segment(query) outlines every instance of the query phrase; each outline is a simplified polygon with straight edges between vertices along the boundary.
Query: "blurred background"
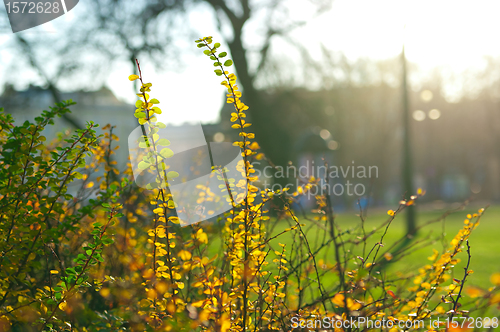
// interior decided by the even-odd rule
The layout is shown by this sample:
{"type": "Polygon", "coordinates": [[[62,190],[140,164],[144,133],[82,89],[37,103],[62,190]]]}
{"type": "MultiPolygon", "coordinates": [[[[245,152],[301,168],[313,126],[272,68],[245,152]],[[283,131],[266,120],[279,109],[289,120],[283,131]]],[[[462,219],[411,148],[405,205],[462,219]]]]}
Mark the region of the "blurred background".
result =
{"type": "MultiPolygon", "coordinates": [[[[207,141],[230,141],[234,138],[229,121],[231,107],[224,104],[225,92],[207,59],[193,41],[209,34],[231,55],[256,136],[262,150],[275,165],[303,165],[313,161],[341,167],[377,167],[377,173],[370,178],[349,174],[333,180],[339,183],[362,183],[366,189],[362,197],[345,193],[334,198],[337,210],[355,209],[358,199],[373,206],[395,205],[406,193],[414,193],[418,187],[427,190],[424,201],[438,208],[472,197],[492,204],[500,202],[500,45],[497,41],[500,22],[497,18],[500,6],[496,1],[253,0],[86,0],[63,16],[43,25],[13,35],[5,10],[0,8],[0,106],[21,121],[33,118],[57,100],[72,99],[78,103],[71,114],[58,122],[57,129],[83,127],[87,121],[116,125],[121,147],[118,158],[124,169],[126,164],[128,135],[138,124],[133,116],[135,99],[134,85],[126,77],[136,72],[134,60],[139,58],[145,80],[153,83],[152,96],[160,100],[163,113],[160,119],[172,126],[202,122],[207,141]]],[[[274,182],[283,184],[296,182],[278,177],[274,182]]]]}

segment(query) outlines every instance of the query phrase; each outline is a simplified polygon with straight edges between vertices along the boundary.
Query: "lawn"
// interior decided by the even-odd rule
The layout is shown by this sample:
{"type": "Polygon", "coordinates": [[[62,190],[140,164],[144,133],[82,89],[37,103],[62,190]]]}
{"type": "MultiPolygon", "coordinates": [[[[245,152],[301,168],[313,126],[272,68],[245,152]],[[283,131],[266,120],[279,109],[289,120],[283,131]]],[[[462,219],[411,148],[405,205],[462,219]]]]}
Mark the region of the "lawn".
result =
{"type": "MultiPolygon", "coordinates": [[[[421,242],[420,248],[411,249],[401,260],[392,259],[382,272],[388,276],[395,276],[399,271],[408,274],[418,273],[418,269],[432,262],[427,258],[433,255],[433,248],[441,253],[450,247],[450,242],[463,226],[467,215],[476,213],[483,206],[472,204],[462,210],[451,213],[444,218],[440,218],[448,211],[421,207],[417,208],[417,222],[419,226],[433,220],[444,219],[421,228],[410,244],[421,242]],[[428,242],[424,247],[422,240],[428,242]]],[[[493,273],[500,272],[500,223],[500,206],[490,206],[484,213],[477,228],[472,233],[469,240],[471,248],[471,261],[469,269],[475,272],[469,275],[466,282],[466,287],[475,286],[486,290],[494,285],[489,279],[493,273]]],[[[335,260],[335,255],[333,246],[316,251],[323,238],[329,239],[328,230],[312,221],[313,214],[297,216],[307,237],[311,251],[315,253],[315,258],[324,289],[328,291],[335,289],[338,284],[338,279],[332,271],[335,260]]],[[[386,209],[368,211],[364,226],[366,234],[374,229],[379,228],[367,241],[365,255],[363,255],[363,245],[346,245],[345,249],[353,253],[353,257],[366,255],[379,242],[386,227],[380,227],[385,222],[390,218],[386,209]]],[[[287,259],[298,250],[302,250],[299,255],[307,259],[307,245],[299,244],[297,232],[287,232],[270,241],[272,250],[269,252],[270,262],[277,257],[275,250],[281,251],[280,243],[286,245],[287,259]]],[[[377,256],[382,257],[385,252],[396,253],[390,249],[392,245],[405,236],[405,217],[404,212],[396,216],[383,239],[383,246],[377,256]]],[[[336,214],[335,219],[338,226],[337,234],[342,231],[344,240],[355,238],[361,226],[361,219],[355,212],[336,214]]],[[[292,218],[283,218],[279,220],[275,217],[266,222],[267,230],[276,235],[295,224],[292,218]]],[[[461,260],[455,268],[451,278],[462,280],[467,259],[466,246],[463,251],[456,256],[461,260]]],[[[214,233],[208,248],[210,255],[215,255],[220,249],[220,237],[214,233]]],[[[359,260],[355,258],[349,261],[349,269],[356,269],[356,264],[360,264],[359,260]]],[[[278,263],[271,263],[269,268],[275,276],[278,272],[278,263]]],[[[316,277],[315,270],[310,270],[308,279],[315,284],[316,277]]],[[[306,294],[308,300],[313,294],[306,294]]],[[[470,297],[464,303],[470,303],[470,297]]],[[[414,284],[410,280],[409,287],[414,284]]],[[[443,285],[451,284],[447,282],[443,285]]]]}
{"type": "MultiPolygon", "coordinates": [[[[489,206],[481,218],[480,223],[470,236],[471,256],[470,268],[475,272],[469,276],[467,284],[485,287],[492,285],[490,279],[492,273],[500,271],[500,206],[489,206]]],[[[397,263],[397,269],[401,271],[412,271],[430,262],[427,258],[433,254],[433,248],[441,253],[444,247],[449,248],[451,240],[463,226],[467,215],[476,213],[481,206],[471,204],[463,210],[451,213],[441,221],[427,225],[420,230],[412,243],[427,240],[430,244],[411,251],[407,256],[397,263]]],[[[404,212],[395,218],[389,227],[383,241],[384,246],[380,251],[379,256],[404,236],[406,232],[405,217],[404,212]]],[[[310,214],[303,216],[297,214],[300,223],[305,225],[304,229],[313,252],[317,243],[324,236],[329,236],[323,227],[315,225],[311,220],[314,216],[310,214]]],[[[350,238],[349,232],[353,233],[361,227],[360,217],[354,211],[335,215],[335,219],[341,231],[345,233],[344,239],[350,238]]],[[[378,210],[368,211],[365,221],[365,229],[367,233],[386,222],[389,218],[386,210],[378,210]]],[[[423,207],[417,209],[417,225],[422,225],[430,221],[440,219],[448,210],[437,210],[423,207]]],[[[278,220],[273,216],[267,225],[267,229],[274,227],[271,234],[275,235],[294,225],[293,219],[289,218],[278,220]]],[[[270,241],[274,250],[280,250],[279,243],[287,244],[286,248],[290,251],[295,240],[291,232],[280,235],[278,238],[270,241]]],[[[382,227],[367,241],[366,252],[370,250],[380,239],[386,227],[382,227]]],[[[320,250],[316,256],[317,261],[321,260],[333,262],[333,249],[329,250],[320,250]]],[[[457,256],[462,260],[455,271],[461,279],[467,256],[465,250],[457,256]]],[[[216,236],[212,240],[209,246],[210,254],[215,255],[220,248],[220,239],[216,236]]],[[[361,245],[351,250],[360,250],[355,254],[362,255],[361,245]]],[[[391,263],[388,270],[392,269],[391,263]]]]}

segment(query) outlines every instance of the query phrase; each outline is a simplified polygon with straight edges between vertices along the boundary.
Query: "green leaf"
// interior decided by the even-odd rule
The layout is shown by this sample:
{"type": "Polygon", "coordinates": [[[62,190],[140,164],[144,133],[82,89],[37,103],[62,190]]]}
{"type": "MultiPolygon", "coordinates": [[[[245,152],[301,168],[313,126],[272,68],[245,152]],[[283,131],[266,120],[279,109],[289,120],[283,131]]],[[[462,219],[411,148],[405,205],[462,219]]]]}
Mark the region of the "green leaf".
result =
{"type": "Polygon", "coordinates": [[[230,60],[226,60],[224,63],[224,66],[231,66],[233,63],[233,61],[229,59],[230,60]]]}
{"type": "Polygon", "coordinates": [[[144,170],[151,166],[152,165],[143,161],[141,161],[140,163],[139,161],[138,167],[139,169],[144,170]]]}
{"type": "Polygon", "coordinates": [[[137,100],[135,104],[136,108],[142,108],[143,102],[141,100],[137,100]]]}
{"type": "Polygon", "coordinates": [[[213,66],[214,65],[216,67],[221,65],[221,63],[219,62],[214,62],[213,66]]]}
{"type": "Polygon", "coordinates": [[[215,43],[214,46],[214,48],[218,48],[222,45],[219,43],[215,43]]]}
{"type": "Polygon", "coordinates": [[[148,143],[146,142],[140,142],[139,145],[140,148],[147,148],[148,147],[148,143]]]}
{"type": "Polygon", "coordinates": [[[205,46],[205,44],[204,43],[200,43],[196,45],[198,46],[196,47],[200,48],[205,46]]]}
{"type": "Polygon", "coordinates": [[[171,144],[169,140],[164,138],[160,139],[155,143],[158,145],[165,146],[169,146],[171,144]]]}
{"type": "Polygon", "coordinates": [[[221,52],[219,55],[220,58],[227,56],[227,52],[221,52]]]}
{"type": "Polygon", "coordinates": [[[179,177],[179,173],[174,171],[169,171],[167,174],[167,178],[171,179],[179,177]]]}
{"type": "Polygon", "coordinates": [[[156,99],[154,98],[149,101],[149,102],[153,104],[159,104],[160,102],[156,99]]]}
{"type": "Polygon", "coordinates": [[[215,72],[217,76],[221,76],[223,74],[221,70],[219,69],[213,71],[215,72]]]}
{"type": "Polygon", "coordinates": [[[135,113],[134,116],[137,118],[146,118],[146,114],[142,112],[137,112],[139,113],[135,113]]]}
{"type": "Polygon", "coordinates": [[[174,154],[172,150],[168,148],[164,148],[160,151],[160,155],[165,158],[169,158],[173,156],[174,154]]]}
{"type": "Polygon", "coordinates": [[[211,57],[210,55],[210,59],[213,60],[217,60],[217,58],[216,57],[212,55],[211,57]]]}
{"type": "Polygon", "coordinates": [[[110,238],[106,238],[108,239],[103,239],[103,244],[108,245],[114,243],[114,240],[110,238]]]}
{"type": "Polygon", "coordinates": [[[204,50],[203,53],[207,55],[211,54],[210,50],[206,49],[208,50],[204,50]]]}
{"type": "Polygon", "coordinates": [[[89,256],[93,255],[92,254],[92,250],[86,250],[86,254],[89,256]]]}

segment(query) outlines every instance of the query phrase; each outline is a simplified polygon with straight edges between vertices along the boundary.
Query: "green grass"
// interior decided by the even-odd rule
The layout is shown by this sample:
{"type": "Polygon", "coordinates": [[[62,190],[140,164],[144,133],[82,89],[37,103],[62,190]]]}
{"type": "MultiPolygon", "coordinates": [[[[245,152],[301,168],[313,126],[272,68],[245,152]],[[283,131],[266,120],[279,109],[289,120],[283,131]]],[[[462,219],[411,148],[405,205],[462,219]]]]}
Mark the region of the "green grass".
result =
{"type": "MultiPolygon", "coordinates": [[[[472,232],[469,241],[471,248],[471,262],[469,268],[475,272],[467,277],[466,286],[477,286],[486,290],[493,285],[489,278],[493,273],[500,272],[500,206],[492,206],[487,209],[481,218],[479,226],[472,232]]],[[[426,246],[416,250],[411,250],[408,255],[398,260],[393,259],[384,271],[389,276],[395,276],[397,270],[408,274],[417,273],[418,269],[432,262],[427,258],[433,254],[433,248],[441,253],[450,247],[450,242],[464,225],[467,214],[474,214],[481,206],[471,205],[465,209],[448,215],[445,219],[422,228],[414,239],[412,243],[427,239],[430,243],[426,246]]],[[[277,257],[273,250],[282,251],[278,243],[286,244],[287,259],[292,251],[296,252],[299,248],[297,233],[287,232],[270,241],[271,251],[267,260],[271,262],[268,267],[274,275],[278,272],[278,266],[271,261],[277,257]]],[[[405,212],[396,216],[388,229],[383,241],[384,246],[380,250],[378,257],[383,255],[388,250],[394,243],[406,235],[405,212]]],[[[326,229],[306,219],[312,219],[313,215],[309,214],[305,216],[298,215],[299,222],[305,224],[304,229],[311,248],[314,253],[324,235],[328,241],[330,237],[326,229]]],[[[360,219],[355,212],[338,214],[335,219],[343,235],[344,240],[355,237],[359,230],[361,225],[360,219]]],[[[366,233],[381,225],[389,219],[387,210],[369,211],[364,224],[366,233]]],[[[367,240],[365,254],[363,255],[363,244],[345,247],[352,251],[353,257],[364,256],[380,241],[385,228],[384,226],[367,240]]],[[[330,264],[329,268],[323,269],[318,266],[322,284],[325,290],[332,290],[339,281],[330,264]]],[[[295,224],[291,217],[278,220],[275,216],[265,223],[268,230],[274,227],[271,235],[276,235],[295,224]]],[[[417,208],[417,224],[421,225],[429,221],[439,219],[446,211],[433,210],[422,208],[417,208]]],[[[335,257],[333,245],[319,251],[315,256],[316,262],[324,261],[331,264],[335,263],[335,257]]],[[[467,255],[465,249],[456,257],[461,259],[453,271],[452,277],[462,280],[467,260],[467,255]]],[[[211,237],[207,254],[213,256],[221,250],[219,233],[211,237]]],[[[360,264],[359,260],[354,259],[349,262],[349,269],[357,268],[354,262],[360,264]]],[[[311,271],[308,277],[312,280],[316,279],[315,271],[311,271]]],[[[308,251],[302,246],[304,258],[308,251]]]]}
{"type": "MultiPolygon", "coordinates": [[[[479,225],[472,233],[469,240],[471,248],[471,259],[470,268],[475,272],[468,277],[467,284],[484,287],[491,286],[490,277],[493,272],[500,272],[500,206],[493,206],[488,208],[482,217],[479,225]]],[[[412,250],[410,254],[394,264],[390,264],[389,270],[413,271],[429,263],[428,257],[433,254],[433,248],[442,253],[444,244],[448,248],[452,239],[463,226],[468,213],[472,214],[477,212],[478,208],[469,207],[464,210],[453,213],[446,217],[444,222],[438,222],[427,226],[420,230],[413,241],[420,241],[425,239],[434,240],[430,245],[416,250],[412,250]],[[444,240],[440,239],[444,229],[444,240]]],[[[388,229],[383,241],[384,247],[379,251],[379,256],[383,253],[406,234],[405,216],[404,212],[395,218],[388,229]]],[[[360,219],[355,212],[336,215],[336,221],[343,232],[350,230],[354,231],[360,227],[361,223],[360,219]]],[[[369,212],[365,222],[365,231],[368,232],[387,221],[389,217],[385,211],[369,212]]],[[[323,236],[324,230],[317,226],[308,227],[312,222],[302,219],[299,214],[299,221],[306,224],[307,234],[310,246],[314,249],[317,238],[323,236]]],[[[440,218],[446,211],[417,211],[417,221],[418,225],[440,218]]],[[[461,260],[455,269],[455,277],[462,280],[465,265],[467,260],[467,255],[465,250],[457,255],[461,260]]],[[[271,242],[274,249],[279,249],[278,242],[287,244],[287,248],[291,248],[294,241],[290,233],[286,233],[275,240],[271,242]]],[[[380,240],[385,228],[382,228],[367,241],[366,254],[380,240]]],[[[328,252],[320,252],[316,257],[333,262],[333,249],[328,252]]],[[[273,233],[275,234],[290,226],[288,221],[280,220],[273,233]]],[[[358,255],[362,255],[362,245],[351,249],[358,255]]],[[[349,238],[350,234],[345,234],[344,239],[349,238]]]]}

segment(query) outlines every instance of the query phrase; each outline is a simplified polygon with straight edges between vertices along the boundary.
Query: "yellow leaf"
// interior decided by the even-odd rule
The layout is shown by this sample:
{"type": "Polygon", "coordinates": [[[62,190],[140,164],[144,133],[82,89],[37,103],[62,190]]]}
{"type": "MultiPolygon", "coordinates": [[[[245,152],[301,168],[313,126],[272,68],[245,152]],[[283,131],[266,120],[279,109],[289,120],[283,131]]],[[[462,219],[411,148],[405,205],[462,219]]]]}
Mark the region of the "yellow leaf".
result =
{"type": "Polygon", "coordinates": [[[100,295],[104,297],[105,297],[109,296],[110,292],[110,289],[105,287],[100,290],[100,295]]]}
{"type": "Polygon", "coordinates": [[[493,273],[490,278],[491,281],[494,285],[499,286],[500,284],[500,273],[496,272],[498,273],[493,273]]]}
{"type": "Polygon", "coordinates": [[[192,306],[195,307],[200,307],[204,304],[205,300],[199,300],[199,301],[191,303],[192,306]]]}
{"type": "Polygon", "coordinates": [[[396,213],[392,210],[388,210],[387,214],[391,216],[394,216],[395,214],[396,213]]]}
{"type": "Polygon", "coordinates": [[[332,302],[338,306],[343,307],[345,305],[344,300],[344,295],[340,293],[337,293],[332,300],[332,302]]]}
{"type": "Polygon", "coordinates": [[[480,289],[476,287],[470,287],[466,289],[467,296],[468,295],[472,298],[476,298],[483,295],[484,292],[480,289]]]}
{"type": "Polygon", "coordinates": [[[186,261],[191,259],[192,255],[191,253],[185,250],[181,250],[178,255],[179,255],[179,256],[182,260],[186,261]]]}
{"type": "Polygon", "coordinates": [[[500,294],[495,294],[495,295],[491,297],[493,298],[490,298],[490,304],[493,304],[500,303],[500,294]]]}
{"type": "Polygon", "coordinates": [[[179,218],[177,217],[169,217],[168,220],[173,223],[175,224],[179,224],[180,222],[179,218]]]}
{"type": "Polygon", "coordinates": [[[64,311],[66,307],[66,302],[63,302],[59,304],[59,309],[63,310],[64,311]]]}
{"type": "Polygon", "coordinates": [[[347,301],[347,305],[349,309],[350,310],[354,311],[359,309],[363,306],[359,303],[354,301],[350,298],[348,298],[347,301]]]}
{"type": "Polygon", "coordinates": [[[131,75],[127,78],[131,81],[133,81],[140,78],[139,77],[138,75],[131,75]]]}
{"type": "Polygon", "coordinates": [[[55,270],[51,270],[50,273],[51,274],[59,274],[59,271],[55,270]]]}

